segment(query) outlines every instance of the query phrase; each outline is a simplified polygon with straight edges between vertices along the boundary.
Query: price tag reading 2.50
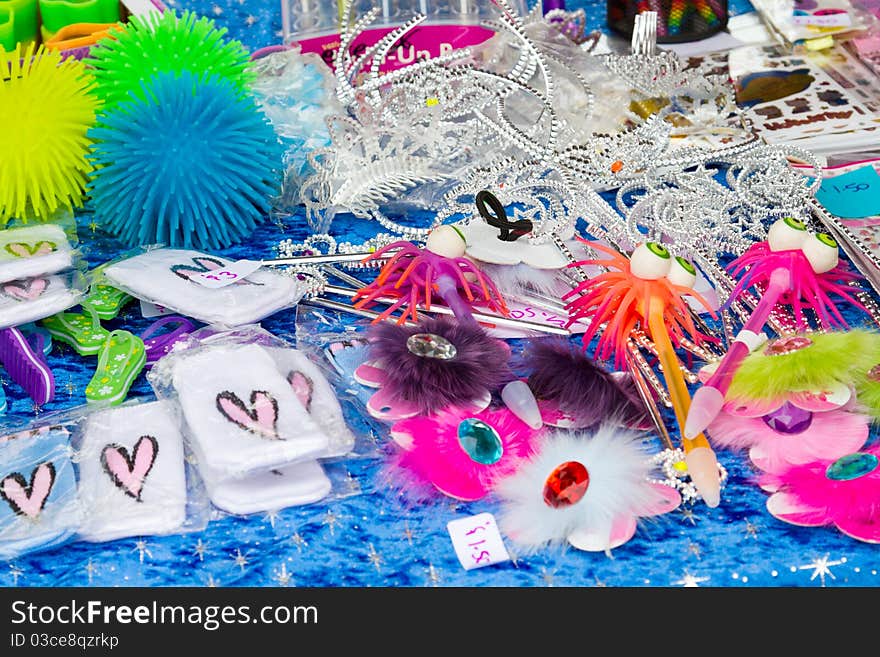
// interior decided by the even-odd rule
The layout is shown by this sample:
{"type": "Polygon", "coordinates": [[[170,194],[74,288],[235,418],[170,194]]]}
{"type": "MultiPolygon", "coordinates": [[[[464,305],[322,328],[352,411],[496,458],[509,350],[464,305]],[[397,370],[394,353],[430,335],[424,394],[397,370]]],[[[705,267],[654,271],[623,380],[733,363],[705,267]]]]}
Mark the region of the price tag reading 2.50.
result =
{"type": "Polygon", "coordinates": [[[524,319],[536,322],[541,322],[561,328],[565,328],[568,321],[567,317],[562,317],[552,312],[541,309],[534,308],[530,306],[526,306],[521,308],[514,308],[510,310],[510,317],[514,319],[524,319]]]}

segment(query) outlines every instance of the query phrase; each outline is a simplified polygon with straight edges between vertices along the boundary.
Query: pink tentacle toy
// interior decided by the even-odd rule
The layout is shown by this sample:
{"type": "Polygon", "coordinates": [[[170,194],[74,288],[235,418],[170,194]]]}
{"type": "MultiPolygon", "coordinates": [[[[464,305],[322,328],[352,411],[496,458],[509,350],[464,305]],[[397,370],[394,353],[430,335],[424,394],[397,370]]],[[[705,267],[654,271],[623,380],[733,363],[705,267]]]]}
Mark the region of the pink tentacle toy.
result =
{"type": "Polygon", "coordinates": [[[388,299],[394,300],[373,322],[388,319],[397,310],[403,308],[405,312],[396,320],[401,325],[410,317],[417,322],[417,308],[421,305],[426,310],[430,310],[434,294],[438,295],[452,311],[459,321],[477,324],[471,312],[475,306],[483,306],[505,317],[510,313],[503,298],[492,281],[482,273],[474,263],[464,257],[466,243],[460,232],[451,225],[443,225],[431,232],[423,249],[407,241],[400,241],[389,244],[368,257],[365,262],[382,258],[389,252],[396,251],[386,262],[375,281],[359,290],[353,297],[355,308],[363,308],[388,299]]]}
{"type": "Polygon", "coordinates": [[[840,258],[837,242],[827,234],[811,234],[799,220],[788,217],[776,221],[770,228],[767,241],[755,244],[728,266],[733,275],[741,277],[730,296],[732,302],[752,286],[761,292],[761,298],[750,318],[738,335],[711,378],[695,394],[684,428],[685,436],[695,435],[705,430],[721,411],[726,393],[738,367],[758,342],[758,335],[776,304],[782,304],[790,307],[799,331],[809,328],[804,312],[808,308],[814,311],[822,328],[848,327],[832,297],[836,296],[860,309],[866,308],[852,296],[850,283],[861,278],[840,258]]]}

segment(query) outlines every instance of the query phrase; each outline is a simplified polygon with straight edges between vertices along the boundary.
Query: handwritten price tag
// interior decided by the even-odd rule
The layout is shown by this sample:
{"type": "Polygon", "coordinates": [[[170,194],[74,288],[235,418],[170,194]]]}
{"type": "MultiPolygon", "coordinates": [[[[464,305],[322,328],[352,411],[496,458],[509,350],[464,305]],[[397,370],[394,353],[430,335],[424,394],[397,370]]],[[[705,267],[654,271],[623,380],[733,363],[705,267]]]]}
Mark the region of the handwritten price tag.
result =
{"type": "MultiPolygon", "coordinates": [[[[510,315],[512,319],[525,320],[532,323],[542,324],[559,328],[564,328],[568,320],[567,313],[550,310],[534,306],[511,302],[509,303],[510,315]]],[[[488,331],[492,336],[504,339],[509,338],[518,338],[530,336],[534,336],[534,332],[530,332],[520,329],[497,326],[488,331]]],[[[577,323],[568,328],[572,334],[582,333],[588,328],[586,324],[577,323]]]]}
{"type": "Polygon", "coordinates": [[[820,14],[796,14],[792,16],[792,23],[796,25],[822,27],[847,27],[851,25],[852,21],[848,12],[841,11],[836,13],[820,14]]]}
{"type": "Polygon", "coordinates": [[[509,555],[504,544],[493,515],[489,513],[483,513],[470,517],[450,521],[447,525],[457,557],[464,568],[470,570],[510,560],[509,555]]]}
{"type": "Polygon", "coordinates": [[[816,195],[817,200],[831,213],[841,218],[863,218],[880,214],[880,176],[872,165],[868,165],[838,176],[824,179],[816,195]]]}
{"type": "Polygon", "coordinates": [[[199,274],[191,279],[205,287],[211,289],[218,289],[235,283],[245,278],[259,269],[262,263],[258,261],[243,260],[239,260],[224,267],[199,274]]]}

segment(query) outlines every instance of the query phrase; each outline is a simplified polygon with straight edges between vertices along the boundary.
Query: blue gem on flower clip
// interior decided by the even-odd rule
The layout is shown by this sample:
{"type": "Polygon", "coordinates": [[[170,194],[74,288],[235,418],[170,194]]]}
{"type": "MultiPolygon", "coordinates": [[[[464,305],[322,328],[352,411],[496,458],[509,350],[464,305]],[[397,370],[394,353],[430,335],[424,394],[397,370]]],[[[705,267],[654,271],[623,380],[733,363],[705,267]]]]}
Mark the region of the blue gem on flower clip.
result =
{"type": "Polygon", "coordinates": [[[880,461],[876,455],[868,453],[856,453],[841,457],[827,467],[826,472],[826,477],[831,480],[838,481],[850,481],[861,477],[873,471],[877,468],[880,461]]]}
{"type": "Polygon", "coordinates": [[[457,435],[462,448],[474,462],[486,465],[491,465],[499,461],[503,454],[503,446],[498,432],[488,424],[476,418],[469,418],[462,421],[458,426],[457,435]]]}

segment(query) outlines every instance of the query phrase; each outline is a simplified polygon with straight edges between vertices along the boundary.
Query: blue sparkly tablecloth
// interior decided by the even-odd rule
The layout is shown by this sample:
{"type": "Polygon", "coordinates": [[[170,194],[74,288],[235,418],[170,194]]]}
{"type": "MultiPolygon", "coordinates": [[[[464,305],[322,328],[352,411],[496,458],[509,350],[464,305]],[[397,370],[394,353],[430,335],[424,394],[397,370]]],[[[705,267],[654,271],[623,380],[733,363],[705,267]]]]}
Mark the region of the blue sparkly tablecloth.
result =
{"type": "MultiPolygon", "coordinates": [[[[880,586],[880,548],[849,539],[833,529],[801,529],[775,520],[764,509],[765,496],[749,480],[752,474],[743,457],[720,451],[719,458],[730,474],[720,507],[712,510],[701,504],[675,512],[642,527],[632,541],[613,551],[613,555],[551,550],[479,570],[463,571],[455,557],[445,525],[453,519],[497,508],[493,498],[469,504],[446,501],[421,509],[404,508],[391,492],[376,486],[377,459],[354,459],[342,465],[350,476],[339,477],[343,497],[334,501],[243,518],[229,517],[212,521],[204,531],[184,535],[124,539],[102,544],[75,543],[0,565],[0,584],[31,586],[187,586],[192,585],[317,586],[880,586]]],[[[255,0],[170,0],[170,6],[190,8],[211,17],[252,50],[280,41],[281,25],[278,3],[255,0]]],[[[78,356],[71,350],[60,346],[49,357],[59,387],[55,402],[42,409],[45,413],[84,403],[84,388],[95,362],[78,356]]],[[[301,214],[280,224],[266,223],[247,244],[222,252],[228,257],[266,257],[281,237],[304,238],[307,233],[301,214]]],[[[92,267],[116,256],[124,249],[101,231],[99,223],[80,217],[81,248],[92,267]]],[[[34,416],[32,405],[15,385],[5,385],[10,405],[7,419],[26,421],[34,416]]],[[[352,240],[369,237],[375,230],[368,222],[339,218],[332,231],[352,240]]],[[[281,336],[294,332],[295,309],[278,312],[263,325],[281,336]]],[[[139,333],[147,324],[133,304],[107,328],[124,327],[139,333]]],[[[569,7],[586,6],[593,27],[604,27],[604,3],[569,3],[569,7]]],[[[142,375],[132,388],[132,396],[151,394],[150,387],[142,375]]],[[[745,0],[734,0],[731,14],[750,10],[745,0]]]]}

